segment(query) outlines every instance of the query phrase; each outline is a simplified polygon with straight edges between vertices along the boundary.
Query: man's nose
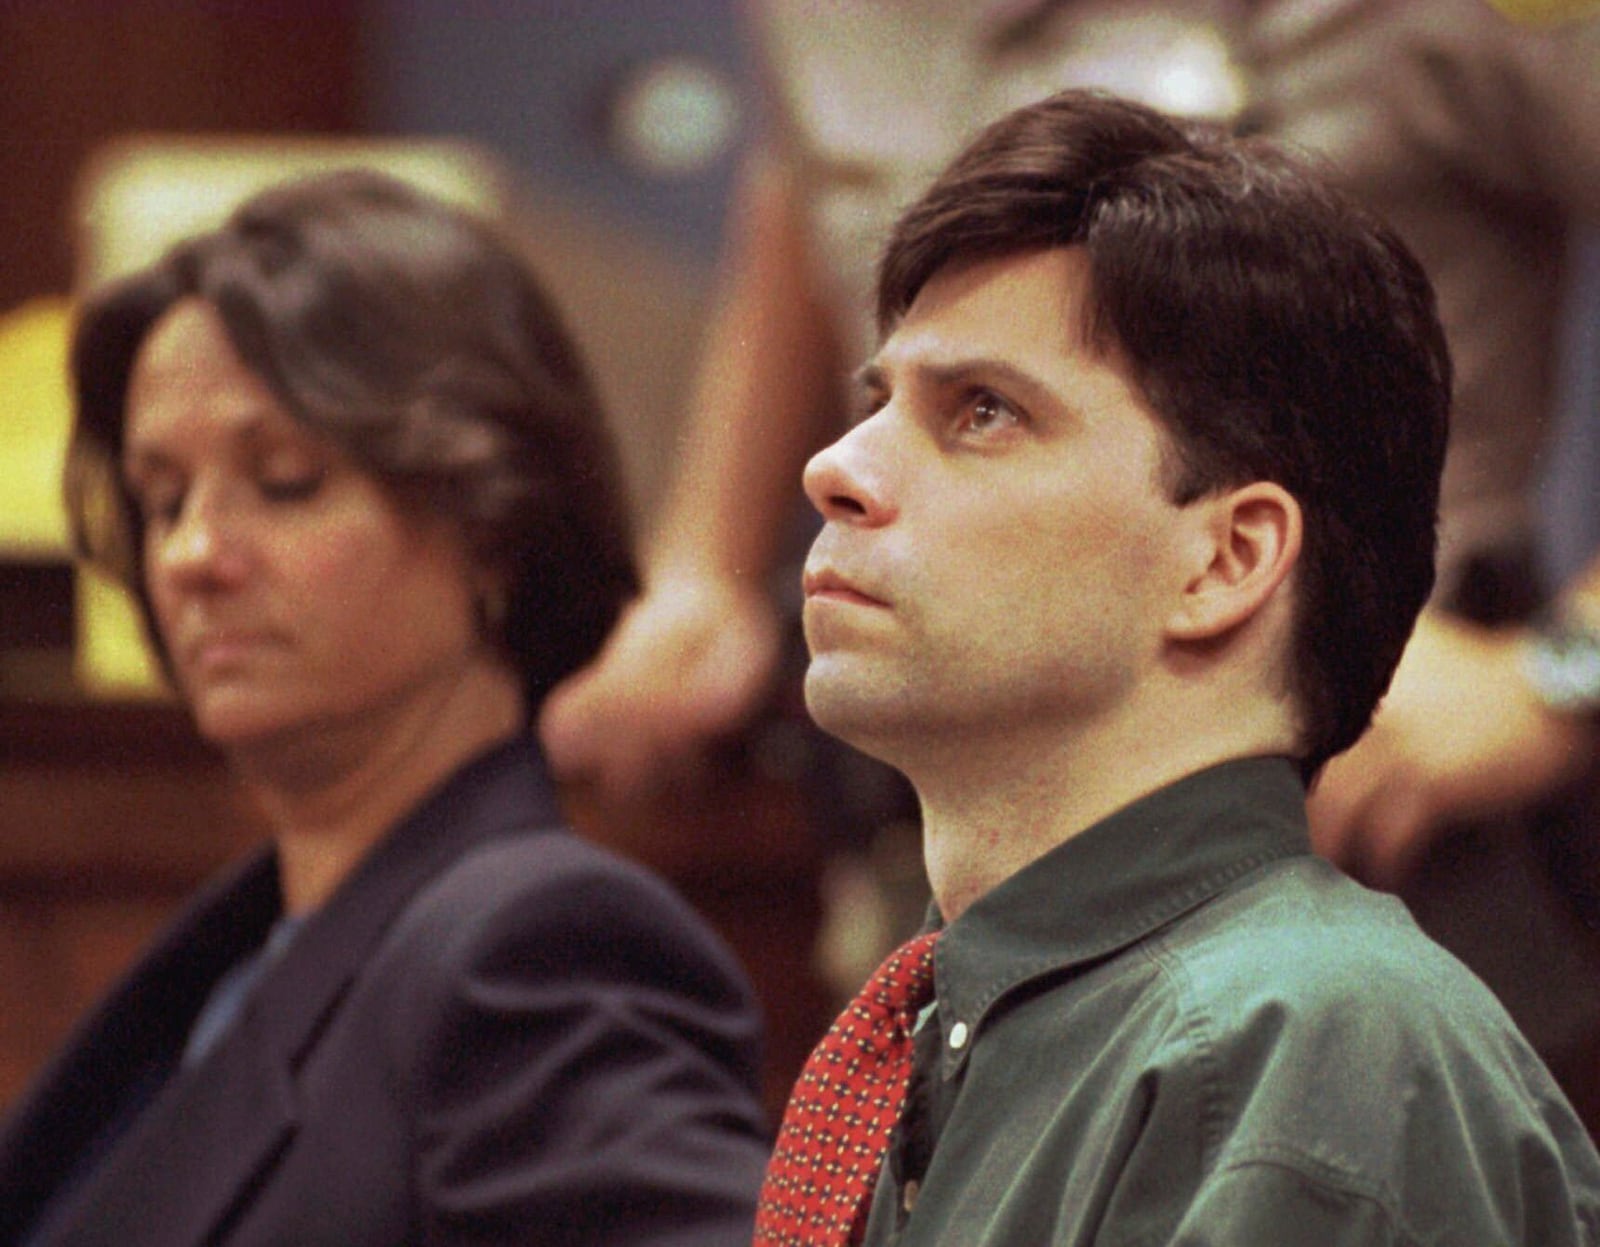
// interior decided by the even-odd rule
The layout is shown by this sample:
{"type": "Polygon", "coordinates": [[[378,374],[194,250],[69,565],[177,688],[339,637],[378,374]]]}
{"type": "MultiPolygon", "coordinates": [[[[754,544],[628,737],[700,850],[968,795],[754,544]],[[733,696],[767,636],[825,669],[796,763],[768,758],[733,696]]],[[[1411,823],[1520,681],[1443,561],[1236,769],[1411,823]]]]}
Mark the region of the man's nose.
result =
{"type": "Polygon", "coordinates": [[[812,457],[804,469],[803,486],[807,496],[825,520],[864,526],[878,526],[892,521],[896,512],[891,493],[890,467],[893,461],[888,451],[885,425],[879,422],[885,413],[879,412],[812,457]]]}

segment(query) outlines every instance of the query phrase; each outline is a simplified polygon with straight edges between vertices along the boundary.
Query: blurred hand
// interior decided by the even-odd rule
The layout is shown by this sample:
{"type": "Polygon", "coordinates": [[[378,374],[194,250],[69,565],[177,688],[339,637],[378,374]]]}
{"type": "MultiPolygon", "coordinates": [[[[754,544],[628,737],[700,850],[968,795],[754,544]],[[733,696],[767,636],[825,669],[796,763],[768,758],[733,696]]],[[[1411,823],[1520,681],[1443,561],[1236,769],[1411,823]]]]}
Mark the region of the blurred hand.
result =
{"type": "Polygon", "coordinates": [[[1519,629],[1485,629],[1425,612],[1369,730],[1352,749],[1330,761],[1310,799],[1312,841],[1318,852],[1375,886],[1394,887],[1404,880],[1432,841],[1454,823],[1531,804],[1574,777],[1588,764],[1596,743],[1594,729],[1583,719],[1551,713],[1534,695],[1519,667],[1519,629]]]}
{"type": "Polygon", "coordinates": [[[647,796],[696,759],[707,743],[738,728],[755,713],[772,679],[778,661],[781,633],[775,610],[764,593],[741,582],[680,578],[653,585],[625,611],[596,661],[555,688],[542,705],[538,728],[555,776],[588,785],[604,802],[629,803],[647,796]]]}

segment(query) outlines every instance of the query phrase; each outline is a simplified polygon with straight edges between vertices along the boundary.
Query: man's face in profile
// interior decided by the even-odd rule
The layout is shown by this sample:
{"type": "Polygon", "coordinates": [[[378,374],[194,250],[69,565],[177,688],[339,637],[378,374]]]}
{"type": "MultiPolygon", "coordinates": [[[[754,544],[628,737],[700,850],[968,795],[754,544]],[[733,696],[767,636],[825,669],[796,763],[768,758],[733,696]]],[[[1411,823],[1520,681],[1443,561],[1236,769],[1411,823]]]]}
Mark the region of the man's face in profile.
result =
{"type": "Polygon", "coordinates": [[[890,762],[978,742],[1043,743],[1115,716],[1160,652],[1163,617],[1180,574],[1183,510],[1169,501],[1158,480],[1164,434],[1116,354],[1088,347],[1083,327],[1090,266],[1081,248],[1055,248],[948,268],[934,275],[861,375],[866,418],[807,465],[804,488],[826,521],[807,562],[804,628],[812,658],[806,681],[807,705],[821,726],[890,762]]]}

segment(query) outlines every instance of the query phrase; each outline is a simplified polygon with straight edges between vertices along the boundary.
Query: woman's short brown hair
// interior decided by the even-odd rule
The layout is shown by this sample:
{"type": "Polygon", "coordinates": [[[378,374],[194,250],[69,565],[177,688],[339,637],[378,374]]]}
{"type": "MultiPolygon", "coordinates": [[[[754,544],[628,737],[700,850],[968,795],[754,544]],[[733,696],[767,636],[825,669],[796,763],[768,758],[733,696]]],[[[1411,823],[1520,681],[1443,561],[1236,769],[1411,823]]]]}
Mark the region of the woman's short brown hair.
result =
{"type": "Polygon", "coordinates": [[[509,592],[494,614],[495,638],[522,673],[532,703],[596,652],[636,584],[621,477],[594,387],[554,308],[517,252],[486,223],[384,174],[354,169],[284,183],[249,198],[218,228],[177,244],[154,265],[91,294],[80,312],[70,353],[76,408],[65,487],[77,551],[124,582],[136,594],[153,642],[161,649],[144,585],[141,520],[120,474],[126,398],[136,355],[154,324],[178,301],[197,296],[217,310],[239,355],[292,416],[335,443],[407,507],[457,522],[479,560],[503,575],[509,592]]]}

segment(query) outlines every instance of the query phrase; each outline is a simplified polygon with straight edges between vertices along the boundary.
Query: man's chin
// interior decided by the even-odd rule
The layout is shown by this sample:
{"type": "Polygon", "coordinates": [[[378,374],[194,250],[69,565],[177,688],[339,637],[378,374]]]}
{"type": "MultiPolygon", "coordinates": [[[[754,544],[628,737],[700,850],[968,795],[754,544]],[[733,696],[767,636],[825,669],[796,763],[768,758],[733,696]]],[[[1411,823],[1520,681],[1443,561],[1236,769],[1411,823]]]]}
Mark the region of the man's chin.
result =
{"type": "Polygon", "coordinates": [[[893,765],[894,742],[904,735],[904,708],[860,679],[849,677],[829,661],[814,660],[807,672],[804,687],[807,710],[818,727],[864,753],[893,765]]]}

